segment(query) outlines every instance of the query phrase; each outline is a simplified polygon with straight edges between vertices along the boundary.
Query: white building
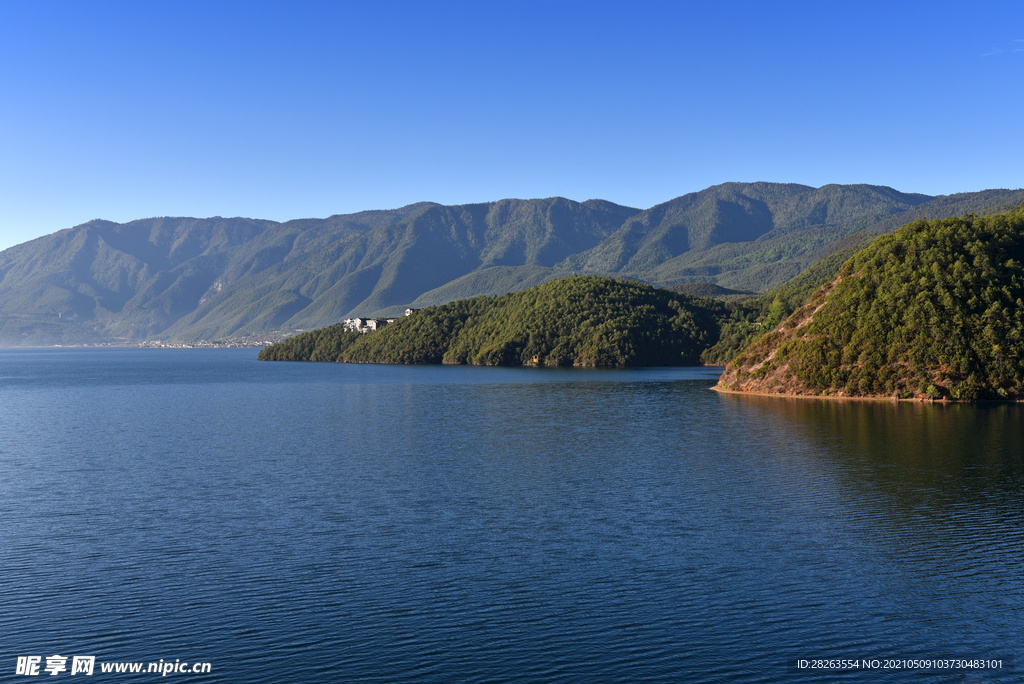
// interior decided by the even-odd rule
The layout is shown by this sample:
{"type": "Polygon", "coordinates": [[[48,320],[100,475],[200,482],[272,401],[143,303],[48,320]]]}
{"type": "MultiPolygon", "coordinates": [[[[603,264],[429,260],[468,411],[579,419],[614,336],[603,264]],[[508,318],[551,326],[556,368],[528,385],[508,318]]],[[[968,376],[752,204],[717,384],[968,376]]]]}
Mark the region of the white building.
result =
{"type": "Polygon", "coordinates": [[[354,331],[364,333],[378,330],[394,320],[395,319],[384,320],[380,319],[358,318],[352,318],[343,320],[343,328],[347,331],[354,331]]]}

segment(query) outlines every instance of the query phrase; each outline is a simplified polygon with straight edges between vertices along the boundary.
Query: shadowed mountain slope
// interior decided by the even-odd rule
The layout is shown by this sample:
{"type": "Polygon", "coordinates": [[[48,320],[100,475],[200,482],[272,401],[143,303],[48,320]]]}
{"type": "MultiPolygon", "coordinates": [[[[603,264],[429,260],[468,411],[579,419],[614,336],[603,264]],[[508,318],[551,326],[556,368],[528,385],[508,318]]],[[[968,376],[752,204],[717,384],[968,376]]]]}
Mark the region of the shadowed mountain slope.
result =
{"type": "Polygon", "coordinates": [[[595,248],[566,260],[565,267],[627,274],[651,274],[658,282],[669,284],[695,278],[715,277],[718,284],[741,289],[764,289],[791,277],[808,265],[804,257],[837,239],[934,200],[930,196],[902,194],[890,188],[863,185],[851,186],[830,185],[817,188],[792,184],[752,183],[728,183],[678,198],[647,210],[628,220],[614,235],[595,248]],[[754,282],[746,282],[731,271],[749,271],[767,263],[774,267],[771,275],[754,276],[754,282]],[[777,265],[781,261],[793,262],[789,270],[780,270],[777,265]],[[734,276],[723,282],[724,273],[734,276]]]}

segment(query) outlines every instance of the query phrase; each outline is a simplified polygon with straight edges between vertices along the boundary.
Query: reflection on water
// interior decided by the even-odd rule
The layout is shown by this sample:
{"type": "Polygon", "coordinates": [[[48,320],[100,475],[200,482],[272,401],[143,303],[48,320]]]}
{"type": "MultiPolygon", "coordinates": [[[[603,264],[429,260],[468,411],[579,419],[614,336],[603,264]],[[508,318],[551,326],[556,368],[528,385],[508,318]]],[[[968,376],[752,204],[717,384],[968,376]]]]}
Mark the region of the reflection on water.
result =
{"type": "Polygon", "coordinates": [[[731,418],[746,425],[763,424],[766,430],[785,433],[784,439],[800,439],[814,448],[804,451],[816,462],[804,464],[812,471],[842,472],[848,486],[867,487],[890,493],[892,505],[926,509],[1002,500],[1021,491],[1024,468],[1024,406],[1013,404],[950,405],[903,402],[864,402],[764,397],[723,394],[720,400],[737,411],[731,418]]]}
{"type": "MultiPolygon", "coordinates": [[[[736,430],[751,429],[776,446],[759,450],[774,460],[761,471],[774,490],[775,509],[789,509],[790,562],[816,568],[822,585],[847,598],[834,605],[829,623],[838,624],[833,639],[850,644],[849,635],[875,620],[875,629],[891,636],[890,647],[920,654],[940,650],[947,654],[964,653],[971,643],[987,654],[1010,654],[1024,620],[1024,602],[1012,568],[1024,551],[1024,473],[1021,405],[993,404],[976,406],[882,402],[846,402],[733,395],[719,395],[736,430]]],[[[879,643],[876,636],[863,635],[863,644],[879,643]]]]}

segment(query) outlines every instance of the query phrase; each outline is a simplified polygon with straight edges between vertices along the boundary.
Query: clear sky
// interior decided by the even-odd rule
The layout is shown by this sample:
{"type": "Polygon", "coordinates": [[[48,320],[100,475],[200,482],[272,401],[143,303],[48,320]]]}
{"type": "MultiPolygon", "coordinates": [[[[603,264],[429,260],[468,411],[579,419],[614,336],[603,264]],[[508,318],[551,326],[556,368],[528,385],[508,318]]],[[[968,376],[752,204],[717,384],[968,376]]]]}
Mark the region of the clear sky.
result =
{"type": "Polygon", "coordinates": [[[1023,2],[620,2],[211,2],[2,0],[0,9],[0,249],[98,217],[119,222],[154,216],[242,216],[280,220],[397,207],[423,200],[452,204],[535,197],[602,198],[641,209],[721,182],[871,183],[929,195],[1024,186],[1024,9],[1023,2]]]}

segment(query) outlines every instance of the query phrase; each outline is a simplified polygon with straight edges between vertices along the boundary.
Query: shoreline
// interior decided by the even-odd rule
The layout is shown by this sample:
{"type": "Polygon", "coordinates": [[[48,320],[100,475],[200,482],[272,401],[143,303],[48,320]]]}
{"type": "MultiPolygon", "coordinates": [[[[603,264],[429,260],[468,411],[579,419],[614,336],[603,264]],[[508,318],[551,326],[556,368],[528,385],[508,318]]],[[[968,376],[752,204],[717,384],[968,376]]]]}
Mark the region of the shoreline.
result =
{"type": "Polygon", "coordinates": [[[710,390],[724,394],[795,399],[844,401],[910,403],[947,405],[964,404],[996,403],[1003,404],[1019,404],[1024,403],[1024,399],[1003,399],[963,400],[948,399],[944,397],[937,400],[917,397],[911,398],[902,398],[875,396],[806,395],[745,391],[723,389],[713,385],[710,390]]]}

